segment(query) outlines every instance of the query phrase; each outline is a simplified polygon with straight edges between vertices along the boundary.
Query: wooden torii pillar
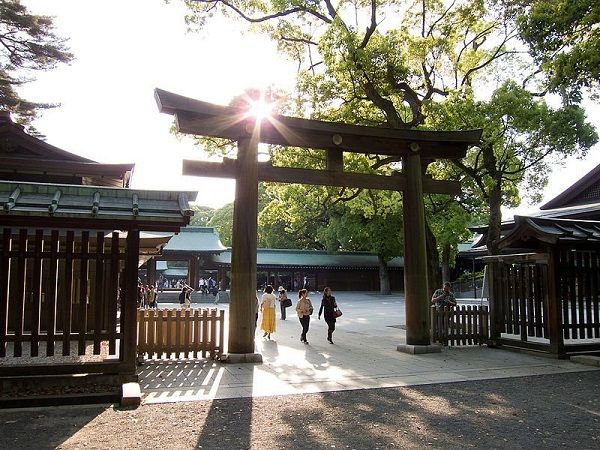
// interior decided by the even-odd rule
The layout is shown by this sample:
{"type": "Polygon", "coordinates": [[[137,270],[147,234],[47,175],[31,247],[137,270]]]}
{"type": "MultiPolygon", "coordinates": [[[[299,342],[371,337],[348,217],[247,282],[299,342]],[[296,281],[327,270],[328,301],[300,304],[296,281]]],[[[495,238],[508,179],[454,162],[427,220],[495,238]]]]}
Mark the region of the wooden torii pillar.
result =
{"type": "Polygon", "coordinates": [[[155,98],[161,112],[174,114],[178,132],[235,140],[238,144],[238,155],[236,160],[226,159],[221,163],[184,160],[183,175],[236,178],[232,248],[232,272],[230,306],[228,355],[236,361],[258,361],[261,356],[254,353],[254,323],[256,296],[256,270],[258,181],[353,187],[360,188],[403,191],[404,203],[405,254],[404,259],[407,344],[397,349],[412,353],[425,352],[430,347],[429,302],[423,192],[455,194],[461,192],[458,182],[435,180],[423,176],[423,160],[464,158],[468,146],[479,144],[482,130],[447,132],[407,130],[360,126],[295,118],[277,115],[258,123],[244,111],[238,108],[215,105],[156,89],[155,98]],[[259,142],[270,144],[325,150],[327,154],[327,169],[321,170],[275,167],[267,163],[258,163],[257,150],[259,142]],[[403,173],[390,176],[345,172],[343,168],[343,152],[349,152],[402,157],[403,173]]]}

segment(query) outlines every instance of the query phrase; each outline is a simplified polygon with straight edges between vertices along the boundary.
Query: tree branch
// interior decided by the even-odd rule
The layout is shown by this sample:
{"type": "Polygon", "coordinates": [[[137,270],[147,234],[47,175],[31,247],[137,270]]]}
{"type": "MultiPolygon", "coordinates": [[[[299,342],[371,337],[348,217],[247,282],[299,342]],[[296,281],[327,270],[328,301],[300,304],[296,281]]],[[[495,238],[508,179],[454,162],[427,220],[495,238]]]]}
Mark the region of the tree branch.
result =
{"type": "Polygon", "coordinates": [[[365,49],[372,35],[377,28],[376,15],[376,0],[371,0],[371,22],[367,29],[364,38],[358,48],[365,49]]]}

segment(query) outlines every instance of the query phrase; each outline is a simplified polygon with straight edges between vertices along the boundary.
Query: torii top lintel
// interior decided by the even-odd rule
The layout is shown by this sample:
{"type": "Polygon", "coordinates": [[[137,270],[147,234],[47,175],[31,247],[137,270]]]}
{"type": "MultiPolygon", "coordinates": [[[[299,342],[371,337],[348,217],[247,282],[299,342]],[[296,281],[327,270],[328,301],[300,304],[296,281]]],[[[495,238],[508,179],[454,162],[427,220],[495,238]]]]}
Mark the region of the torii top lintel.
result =
{"type": "MultiPolygon", "coordinates": [[[[405,156],[417,150],[425,159],[456,159],[464,157],[468,146],[479,144],[482,130],[453,131],[402,130],[389,128],[362,126],[274,115],[270,119],[262,121],[259,135],[260,142],[277,145],[395,156],[405,156]]],[[[237,140],[250,137],[255,121],[238,108],[212,104],[155,88],[155,96],[160,112],[174,115],[178,131],[183,133],[237,140]]]]}

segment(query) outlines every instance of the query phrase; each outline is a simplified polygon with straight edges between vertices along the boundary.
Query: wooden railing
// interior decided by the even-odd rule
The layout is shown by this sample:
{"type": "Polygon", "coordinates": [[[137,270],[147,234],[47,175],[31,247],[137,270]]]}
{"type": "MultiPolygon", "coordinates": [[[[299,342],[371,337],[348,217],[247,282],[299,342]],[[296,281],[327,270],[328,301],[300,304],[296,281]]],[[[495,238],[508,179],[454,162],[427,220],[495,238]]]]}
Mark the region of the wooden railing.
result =
{"type": "Polygon", "coordinates": [[[431,307],[432,340],[435,342],[453,346],[457,345],[481,345],[486,343],[489,338],[489,314],[487,306],[480,306],[462,305],[460,306],[439,308],[431,307]]]}
{"type": "Polygon", "coordinates": [[[224,352],[224,310],[210,309],[186,309],[156,310],[138,309],[138,357],[155,358],[159,359],[180,358],[205,358],[207,354],[213,359],[224,352]]]}

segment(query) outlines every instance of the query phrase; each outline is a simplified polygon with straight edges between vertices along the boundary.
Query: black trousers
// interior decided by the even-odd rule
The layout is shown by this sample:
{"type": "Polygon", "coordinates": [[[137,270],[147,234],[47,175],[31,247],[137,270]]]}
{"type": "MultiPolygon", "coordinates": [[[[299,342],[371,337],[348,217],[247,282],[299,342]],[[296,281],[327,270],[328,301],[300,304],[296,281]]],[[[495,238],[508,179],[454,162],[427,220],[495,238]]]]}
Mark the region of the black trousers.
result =
{"type": "Polygon", "coordinates": [[[328,326],[328,339],[332,339],[332,335],[335,330],[335,320],[326,320],[326,322],[328,326]]]}
{"type": "Polygon", "coordinates": [[[304,317],[299,318],[299,320],[302,326],[302,331],[301,338],[302,340],[306,340],[306,336],[308,332],[309,328],[310,320],[310,316],[306,315],[302,316],[304,317]]]}

